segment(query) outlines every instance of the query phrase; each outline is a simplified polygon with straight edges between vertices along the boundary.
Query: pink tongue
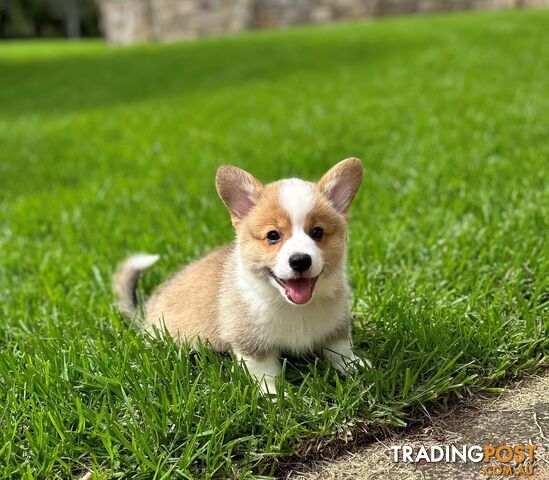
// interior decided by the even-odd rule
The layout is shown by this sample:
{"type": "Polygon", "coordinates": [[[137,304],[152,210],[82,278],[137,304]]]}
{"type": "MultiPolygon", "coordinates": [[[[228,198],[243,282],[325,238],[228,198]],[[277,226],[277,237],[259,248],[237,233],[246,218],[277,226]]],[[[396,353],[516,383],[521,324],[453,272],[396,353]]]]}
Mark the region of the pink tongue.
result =
{"type": "Polygon", "coordinates": [[[285,281],[286,291],[287,294],[292,301],[297,304],[302,304],[306,303],[311,299],[313,283],[311,279],[307,278],[300,278],[302,279],[288,280],[285,281]]]}

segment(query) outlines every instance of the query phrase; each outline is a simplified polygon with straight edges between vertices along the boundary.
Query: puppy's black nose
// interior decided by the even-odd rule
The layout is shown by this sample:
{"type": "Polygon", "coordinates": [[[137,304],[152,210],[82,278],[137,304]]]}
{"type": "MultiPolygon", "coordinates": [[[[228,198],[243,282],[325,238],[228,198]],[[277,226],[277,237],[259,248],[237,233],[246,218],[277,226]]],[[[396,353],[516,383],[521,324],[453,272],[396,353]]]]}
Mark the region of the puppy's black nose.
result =
{"type": "Polygon", "coordinates": [[[292,269],[298,272],[302,272],[306,270],[311,266],[312,262],[311,256],[307,254],[299,253],[293,253],[289,258],[289,264],[292,269]]]}

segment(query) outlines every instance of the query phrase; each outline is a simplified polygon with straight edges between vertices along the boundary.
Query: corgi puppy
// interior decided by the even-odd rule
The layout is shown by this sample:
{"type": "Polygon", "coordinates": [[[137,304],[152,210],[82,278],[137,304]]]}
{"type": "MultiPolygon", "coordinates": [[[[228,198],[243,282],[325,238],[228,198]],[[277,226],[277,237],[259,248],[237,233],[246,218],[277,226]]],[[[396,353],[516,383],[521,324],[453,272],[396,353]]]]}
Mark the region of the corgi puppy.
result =
{"type": "MultiPolygon", "coordinates": [[[[214,251],[205,257],[190,264],[157,289],[144,306],[143,326],[148,331],[163,327],[177,339],[190,341],[198,337],[220,352],[231,352],[244,361],[250,374],[260,382],[263,392],[276,393],[275,380],[281,369],[279,357],[284,352],[298,355],[315,350],[323,352],[337,370],[342,371],[367,363],[353,354],[350,315],[350,294],[346,270],[346,237],[349,206],[362,182],[362,166],[360,160],[352,157],[335,165],[317,183],[291,178],[263,185],[248,172],[233,166],[220,166],[216,176],[216,188],[229,213],[237,235],[234,243],[214,251]]],[[[114,278],[114,289],[120,309],[134,319],[137,314],[136,287],[140,273],[158,260],[157,255],[136,255],[128,259],[119,266],[114,278]]]]}

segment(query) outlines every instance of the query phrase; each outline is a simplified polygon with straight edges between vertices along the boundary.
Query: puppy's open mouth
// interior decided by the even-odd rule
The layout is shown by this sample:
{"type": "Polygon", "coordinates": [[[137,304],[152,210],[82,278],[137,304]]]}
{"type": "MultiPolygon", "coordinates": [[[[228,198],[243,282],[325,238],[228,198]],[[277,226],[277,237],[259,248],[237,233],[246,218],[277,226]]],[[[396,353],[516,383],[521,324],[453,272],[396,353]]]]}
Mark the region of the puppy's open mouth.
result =
{"type": "Polygon", "coordinates": [[[270,274],[275,280],[284,290],[287,297],[291,302],[300,305],[309,302],[312,296],[315,284],[319,276],[312,278],[301,278],[284,280],[278,277],[271,271],[270,274]]]}

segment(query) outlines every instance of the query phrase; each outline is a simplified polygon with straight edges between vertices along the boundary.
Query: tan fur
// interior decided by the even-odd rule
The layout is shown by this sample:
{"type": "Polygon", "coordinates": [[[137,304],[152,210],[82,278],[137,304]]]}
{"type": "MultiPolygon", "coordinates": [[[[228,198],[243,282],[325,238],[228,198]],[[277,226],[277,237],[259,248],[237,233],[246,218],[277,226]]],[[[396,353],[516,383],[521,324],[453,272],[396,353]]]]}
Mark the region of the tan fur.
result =
{"type": "Polygon", "coordinates": [[[279,183],[275,182],[264,187],[258,196],[255,207],[246,218],[236,225],[242,259],[250,265],[260,265],[260,269],[265,264],[272,265],[276,256],[291,233],[291,222],[287,212],[281,207],[278,201],[279,189],[279,183]],[[272,230],[280,231],[282,235],[282,240],[276,244],[272,245],[266,240],[266,234],[272,230]]]}
{"type": "Polygon", "coordinates": [[[219,334],[218,317],[218,299],[224,267],[228,258],[233,251],[234,246],[226,246],[212,252],[204,258],[190,264],[175,275],[157,290],[147,303],[145,309],[145,327],[151,332],[153,325],[161,329],[163,323],[172,336],[183,339],[192,339],[197,336],[210,343],[213,348],[220,351],[229,351],[229,345],[221,339],[219,334]]]}
{"type": "Polygon", "coordinates": [[[325,274],[331,274],[333,269],[339,268],[344,258],[346,242],[347,224],[343,216],[337,213],[321,193],[320,189],[317,185],[317,191],[315,203],[315,207],[308,216],[306,229],[311,230],[315,227],[321,227],[324,231],[324,237],[317,243],[324,253],[325,265],[325,274]]]}
{"type": "Polygon", "coordinates": [[[131,317],[135,316],[137,310],[134,305],[134,294],[133,289],[137,281],[139,272],[132,269],[128,268],[126,262],[122,262],[116,269],[113,279],[113,292],[118,299],[119,308],[126,316],[131,317]]]}
{"type": "Polygon", "coordinates": [[[357,191],[361,184],[363,175],[362,166],[360,160],[356,158],[350,158],[340,162],[330,169],[319,181],[317,185],[318,190],[328,196],[333,187],[334,179],[338,178],[344,180],[341,182],[345,187],[342,192],[342,196],[347,198],[347,203],[345,208],[341,212],[346,219],[349,207],[357,191]]]}
{"type": "Polygon", "coordinates": [[[222,200],[225,204],[230,212],[233,225],[237,226],[240,221],[248,213],[248,209],[244,203],[235,201],[235,195],[234,184],[238,181],[247,192],[250,202],[254,202],[257,198],[264,187],[257,179],[247,172],[239,168],[228,165],[222,165],[218,170],[216,176],[216,188],[222,200]]]}

